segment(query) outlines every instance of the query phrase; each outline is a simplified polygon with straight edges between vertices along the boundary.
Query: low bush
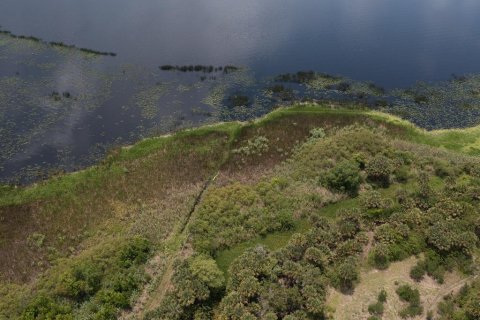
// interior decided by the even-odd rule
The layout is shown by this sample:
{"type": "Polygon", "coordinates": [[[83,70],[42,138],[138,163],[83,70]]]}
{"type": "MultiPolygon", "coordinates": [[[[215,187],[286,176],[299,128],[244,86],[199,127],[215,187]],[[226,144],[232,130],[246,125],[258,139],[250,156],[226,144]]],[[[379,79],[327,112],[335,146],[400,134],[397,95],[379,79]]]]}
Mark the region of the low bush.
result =
{"type": "Polygon", "coordinates": [[[373,303],[368,306],[368,312],[373,315],[380,316],[383,314],[384,310],[384,306],[382,302],[375,302],[377,303],[373,303]]]}
{"type": "Polygon", "coordinates": [[[377,155],[370,160],[366,165],[365,171],[366,171],[368,179],[372,182],[377,184],[383,187],[388,187],[390,183],[390,176],[393,172],[394,168],[390,159],[382,155],[377,155]]]}
{"type": "Polygon", "coordinates": [[[410,271],[410,277],[416,281],[418,281],[417,282],[422,280],[426,272],[425,267],[422,262],[418,262],[410,271]]]}
{"type": "Polygon", "coordinates": [[[358,164],[355,162],[346,160],[341,162],[328,172],[325,178],[326,183],[328,187],[334,190],[347,193],[354,195],[357,193],[361,182],[360,170],[358,164]]]}
{"type": "Polygon", "coordinates": [[[406,302],[410,305],[400,311],[399,314],[402,318],[413,317],[419,315],[423,313],[423,308],[420,301],[420,294],[418,289],[412,289],[409,285],[405,284],[397,288],[396,292],[402,301],[406,302]]]}

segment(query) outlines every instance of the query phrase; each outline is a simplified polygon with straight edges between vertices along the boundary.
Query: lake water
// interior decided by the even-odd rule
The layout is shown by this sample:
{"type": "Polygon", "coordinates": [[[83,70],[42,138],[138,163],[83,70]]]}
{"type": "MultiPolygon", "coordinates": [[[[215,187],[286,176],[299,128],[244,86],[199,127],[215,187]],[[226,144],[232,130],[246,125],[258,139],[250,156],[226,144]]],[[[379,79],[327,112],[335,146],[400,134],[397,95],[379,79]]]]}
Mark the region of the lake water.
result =
{"type": "Polygon", "coordinates": [[[229,100],[229,95],[250,96],[252,110],[234,109],[236,115],[254,116],[266,111],[272,102],[258,84],[271,83],[274,76],[282,73],[310,70],[343,76],[356,81],[371,81],[388,89],[410,87],[418,81],[435,82],[447,80],[454,74],[480,73],[480,1],[474,0],[149,0],[1,0],[0,5],[0,26],[18,35],[32,35],[48,42],[55,41],[92,49],[117,53],[116,57],[87,57],[74,50],[63,50],[3,36],[0,41],[0,179],[30,181],[39,169],[58,168],[70,170],[93,162],[113,145],[131,143],[147,135],[203,122],[234,118],[232,108],[222,108],[229,100]],[[190,65],[239,66],[243,71],[230,74],[220,72],[204,75],[194,73],[163,72],[158,67],[165,64],[190,65]]]}

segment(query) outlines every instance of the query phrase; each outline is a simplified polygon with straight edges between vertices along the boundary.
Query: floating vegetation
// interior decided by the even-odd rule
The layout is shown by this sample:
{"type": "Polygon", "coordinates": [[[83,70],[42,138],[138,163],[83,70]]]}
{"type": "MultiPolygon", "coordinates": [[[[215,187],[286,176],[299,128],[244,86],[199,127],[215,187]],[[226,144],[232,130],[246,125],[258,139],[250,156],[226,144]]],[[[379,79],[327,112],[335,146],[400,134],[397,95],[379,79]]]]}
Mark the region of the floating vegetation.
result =
{"type": "Polygon", "coordinates": [[[55,101],[59,101],[63,98],[70,99],[72,97],[70,93],[71,92],[65,91],[61,94],[60,93],[56,91],[52,91],[52,94],[51,92],[50,97],[55,101]]]}
{"type": "Polygon", "coordinates": [[[27,40],[48,45],[52,47],[58,47],[70,49],[75,49],[88,54],[114,57],[118,54],[111,52],[106,52],[94,50],[86,48],[82,48],[60,42],[56,42],[54,41],[48,42],[37,37],[33,36],[15,35],[11,31],[5,30],[0,29],[0,34],[8,36],[14,39],[18,39],[27,40]]]}
{"type": "Polygon", "coordinates": [[[312,71],[299,71],[296,73],[287,73],[278,75],[275,79],[277,82],[281,82],[300,83],[305,84],[320,79],[329,80],[333,82],[337,82],[343,78],[335,76],[325,73],[319,73],[312,71]]]}
{"type": "Polygon", "coordinates": [[[480,75],[474,73],[473,75],[457,76],[453,76],[450,80],[438,83],[431,84],[420,82],[409,88],[392,90],[389,94],[392,98],[392,103],[383,110],[403,117],[426,129],[455,128],[474,126],[480,124],[480,75]]]}
{"type": "Polygon", "coordinates": [[[233,95],[228,98],[228,99],[233,107],[236,107],[247,106],[250,104],[250,100],[248,96],[239,94],[237,95],[233,95]]]}
{"type": "Polygon", "coordinates": [[[277,98],[282,101],[291,101],[295,99],[295,95],[293,89],[285,87],[284,85],[278,84],[267,88],[267,94],[271,93],[272,97],[277,98]]]}
{"type": "MultiPolygon", "coordinates": [[[[215,73],[222,72],[225,74],[228,74],[239,70],[241,68],[231,65],[215,67],[211,65],[185,65],[181,66],[175,65],[176,66],[170,65],[163,65],[158,68],[163,71],[172,71],[185,72],[183,73],[190,72],[215,73]]],[[[205,76],[202,81],[206,80],[205,76]]]]}
{"type": "Polygon", "coordinates": [[[69,45],[62,42],[53,42],[53,41],[48,43],[50,46],[71,49],[76,49],[82,52],[89,54],[107,56],[115,57],[118,54],[111,52],[104,52],[90,49],[86,48],[82,48],[78,47],[78,48],[74,45],[69,45]]]}
{"type": "Polygon", "coordinates": [[[159,112],[160,103],[160,98],[165,95],[168,91],[168,85],[159,83],[154,86],[150,88],[144,90],[136,94],[135,98],[137,107],[141,108],[141,114],[143,118],[148,119],[152,119],[156,118],[159,112]]]}

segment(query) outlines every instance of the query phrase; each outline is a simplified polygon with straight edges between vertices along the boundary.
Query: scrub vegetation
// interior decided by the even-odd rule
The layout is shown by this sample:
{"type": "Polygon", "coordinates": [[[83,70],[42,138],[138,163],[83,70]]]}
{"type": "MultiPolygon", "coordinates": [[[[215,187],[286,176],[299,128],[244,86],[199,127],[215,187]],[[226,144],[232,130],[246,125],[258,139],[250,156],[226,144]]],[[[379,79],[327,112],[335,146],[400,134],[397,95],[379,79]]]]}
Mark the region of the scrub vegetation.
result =
{"type": "Polygon", "coordinates": [[[478,320],[479,286],[476,279],[479,236],[480,164],[476,149],[467,147],[480,138],[477,128],[427,132],[403,120],[373,111],[305,104],[279,109],[259,120],[246,123],[231,122],[182,131],[173,135],[144,140],[131,147],[115,149],[97,166],[75,173],[58,176],[36,185],[20,188],[5,186],[0,189],[0,318],[38,319],[340,319],[333,298],[351,297],[353,308],[363,283],[369,283],[367,300],[358,311],[359,319],[381,319],[393,313],[395,317],[478,320]],[[466,285],[428,306],[424,288],[427,282],[432,285],[431,295],[440,294],[453,274],[466,285]],[[386,273],[417,256],[401,279],[386,276],[385,281],[369,281],[371,275],[386,273]]]}

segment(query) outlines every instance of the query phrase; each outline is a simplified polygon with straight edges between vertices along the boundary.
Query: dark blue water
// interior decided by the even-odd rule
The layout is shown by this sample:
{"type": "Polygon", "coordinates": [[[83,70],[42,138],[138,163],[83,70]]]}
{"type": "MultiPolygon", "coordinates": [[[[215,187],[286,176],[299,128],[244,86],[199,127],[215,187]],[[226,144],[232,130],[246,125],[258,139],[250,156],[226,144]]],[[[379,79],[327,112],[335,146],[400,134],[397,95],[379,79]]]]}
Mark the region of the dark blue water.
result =
{"type": "MultiPolygon", "coordinates": [[[[434,82],[446,80],[453,74],[480,73],[480,0],[181,0],[0,0],[0,27],[19,35],[32,35],[47,41],[56,41],[97,50],[117,53],[116,57],[86,57],[75,51],[61,51],[15,39],[0,38],[0,178],[3,182],[19,176],[22,181],[30,181],[37,170],[48,168],[74,169],[93,162],[113,145],[131,143],[145,136],[175,128],[210,121],[230,119],[229,111],[219,109],[219,105],[228,100],[226,93],[256,95],[256,83],[264,82],[281,73],[311,70],[344,76],[359,81],[372,81],[388,89],[409,87],[418,81],[434,82]],[[202,82],[199,74],[162,73],[157,67],[164,64],[183,65],[198,64],[220,66],[230,65],[241,66],[243,71],[235,75],[211,74],[202,82]],[[52,92],[70,92],[72,99],[52,99],[52,92]]],[[[268,97],[257,95],[252,99],[250,115],[263,112],[268,97]]]]}
{"type": "Polygon", "coordinates": [[[226,0],[2,0],[0,4],[0,25],[19,34],[32,34],[50,40],[55,40],[87,47],[117,52],[122,60],[149,66],[163,63],[184,64],[230,64],[251,66],[258,75],[276,74],[281,72],[313,69],[346,76],[360,80],[371,80],[389,87],[407,86],[418,80],[431,81],[445,79],[452,73],[460,74],[480,71],[480,1],[471,0],[226,0]]]}

